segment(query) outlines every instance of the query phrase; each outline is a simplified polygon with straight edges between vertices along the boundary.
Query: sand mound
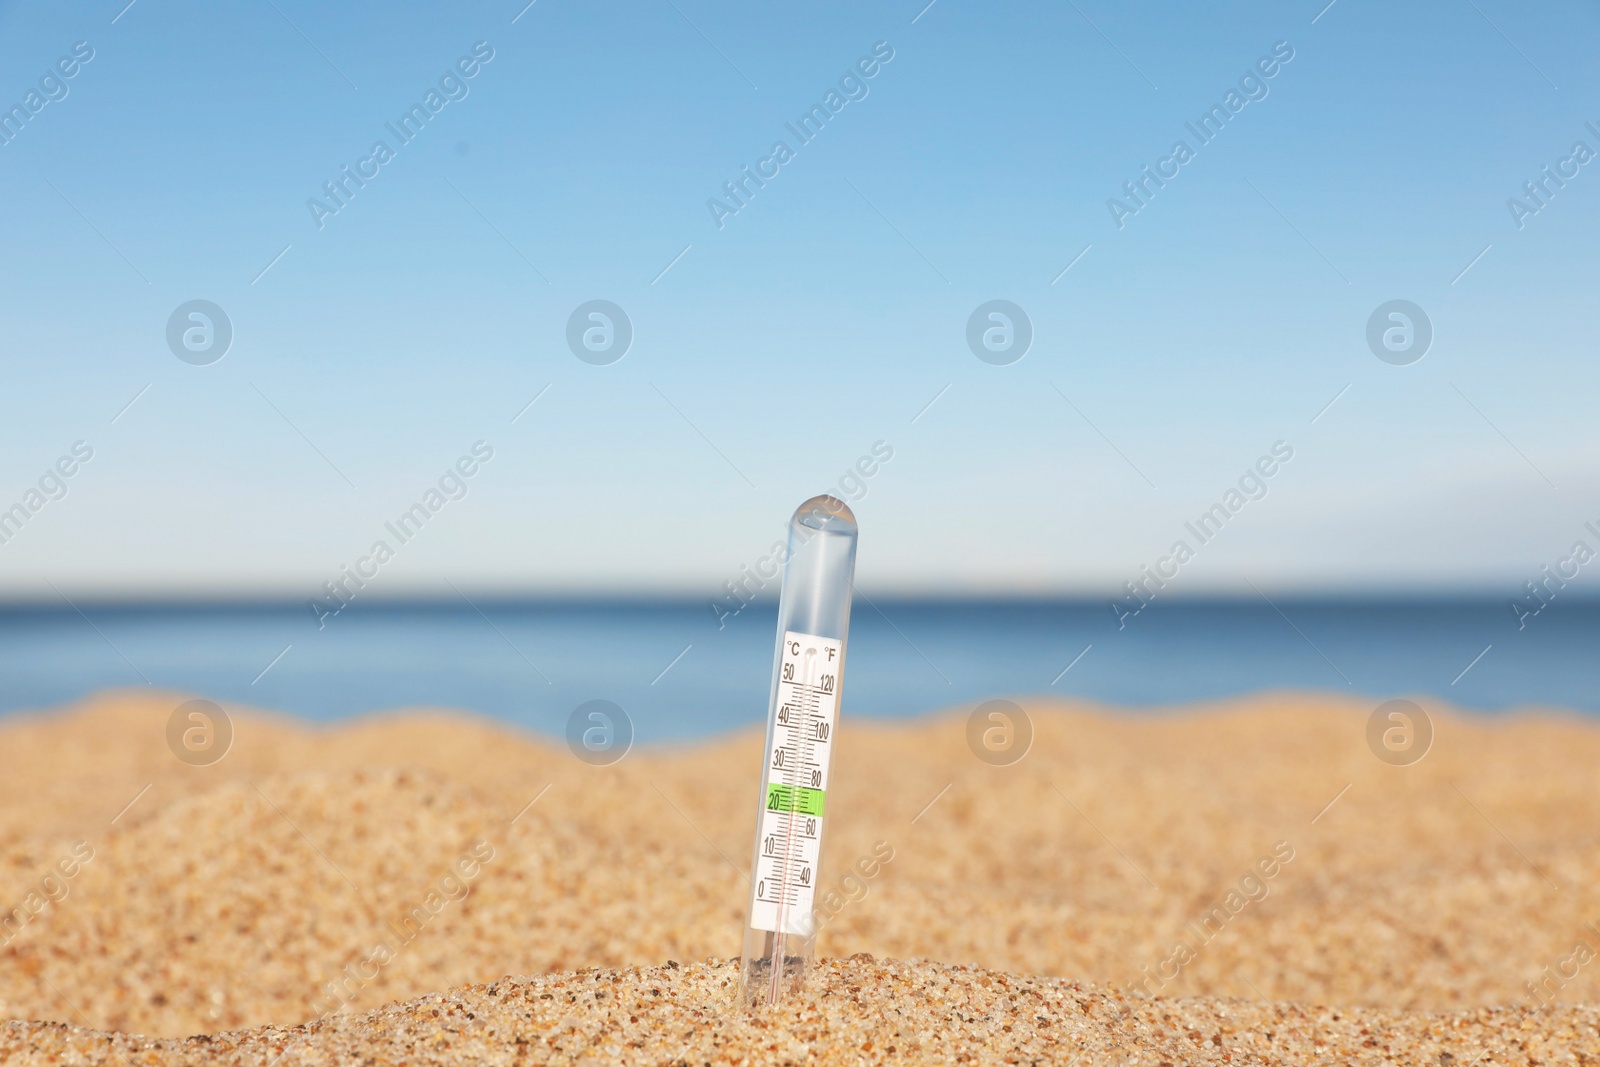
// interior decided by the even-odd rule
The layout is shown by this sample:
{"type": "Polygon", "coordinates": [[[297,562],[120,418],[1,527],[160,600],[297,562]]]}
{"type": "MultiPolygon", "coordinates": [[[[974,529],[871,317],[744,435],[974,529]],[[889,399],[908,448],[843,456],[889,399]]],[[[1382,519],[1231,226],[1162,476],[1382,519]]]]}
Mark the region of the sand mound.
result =
{"type": "MultiPolygon", "coordinates": [[[[1149,994],[1432,1010],[1600,1001],[1600,932],[1587,924],[1600,918],[1600,727],[1554,714],[1481,719],[1430,706],[1437,736],[1429,756],[1409,768],[1380,763],[1364,740],[1369,705],[1294,695],[1171,714],[1105,714],[1072,705],[1030,706],[1037,737],[1027,757],[1011,767],[986,766],[968,751],[961,717],[899,725],[847,720],[840,726],[824,883],[848,899],[822,932],[821,953],[939,960],[1114,986],[1131,1012],[1149,994]],[[871,880],[841,881],[851,863],[887,846],[894,856],[871,880]]],[[[182,697],[111,696],[62,712],[0,721],[0,909],[26,920],[0,930],[0,1017],[170,1036],[299,1023],[501,976],[725,957],[739,952],[761,740],[753,732],[681,749],[635,752],[611,768],[589,767],[561,748],[477,719],[426,712],[321,729],[231,707],[237,734],[229,756],[208,768],[180,763],[165,744],[166,719],[182,697]]],[[[1268,1008],[1211,1000],[1198,1010],[1270,1027],[1268,1008]]],[[[44,1041],[80,1041],[78,1030],[11,1030],[44,1041]]],[[[959,971],[909,971],[906,981],[958,981],[959,971]]]]}
{"type": "Polygon", "coordinates": [[[818,963],[802,996],[771,1013],[750,1014],[732,1004],[737,969],[728,963],[580,972],[498,980],[307,1026],[270,1027],[176,1040],[150,1040],[45,1022],[0,1025],[0,1060],[82,1064],[114,1063],[300,1065],[361,1063],[418,1065],[655,1063],[666,1064],[931,1062],[983,1064],[1055,1063],[1178,1064],[1487,1064],[1587,1062],[1600,1053],[1600,1008],[1560,1007],[1528,1019],[1516,1008],[1443,1013],[1325,1008],[1208,998],[1177,1001],[1143,998],[1078,983],[927,963],[878,962],[860,957],[818,963]]]}

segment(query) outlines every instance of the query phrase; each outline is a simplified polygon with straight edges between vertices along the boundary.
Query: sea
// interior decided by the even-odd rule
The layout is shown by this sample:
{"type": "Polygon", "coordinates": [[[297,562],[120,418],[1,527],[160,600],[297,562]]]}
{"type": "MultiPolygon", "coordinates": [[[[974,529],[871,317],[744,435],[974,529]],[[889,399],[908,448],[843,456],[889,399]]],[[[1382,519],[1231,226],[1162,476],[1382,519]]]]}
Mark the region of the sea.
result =
{"type": "MultiPolygon", "coordinates": [[[[106,689],[152,689],[284,712],[325,723],[400,708],[458,708],[558,738],[579,706],[598,699],[620,706],[631,722],[636,743],[685,741],[764,722],[772,673],[776,605],[753,604],[721,620],[703,600],[503,599],[473,598],[355,603],[319,624],[304,603],[85,603],[0,607],[0,715],[58,706],[106,689]]],[[[869,598],[855,598],[840,714],[894,719],[967,710],[984,700],[1059,697],[1092,700],[1136,714],[1150,709],[1280,690],[1334,692],[1375,704],[1396,697],[1434,698],[1490,714],[1533,705],[1600,714],[1600,600],[1553,601],[1539,614],[1519,620],[1504,599],[1169,599],[1119,621],[1104,600],[869,598]]]]}

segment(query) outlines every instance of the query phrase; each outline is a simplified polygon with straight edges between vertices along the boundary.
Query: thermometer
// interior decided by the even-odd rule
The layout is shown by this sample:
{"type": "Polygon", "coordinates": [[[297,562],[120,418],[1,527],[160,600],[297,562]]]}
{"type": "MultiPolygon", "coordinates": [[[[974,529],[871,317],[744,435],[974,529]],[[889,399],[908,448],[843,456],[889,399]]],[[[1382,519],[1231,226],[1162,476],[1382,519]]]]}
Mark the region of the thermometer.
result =
{"type": "Polygon", "coordinates": [[[824,494],[803,502],[790,519],[779,608],[776,647],[741,977],[742,990],[747,1003],[775,1005],[801,985],[806,963],[814,953],[816,929],[813,908],[819,878],[822,838],[828,814],[827,788],[836,728],[852,594],[858,528],[850,508],[840,500],[824,494]]]}

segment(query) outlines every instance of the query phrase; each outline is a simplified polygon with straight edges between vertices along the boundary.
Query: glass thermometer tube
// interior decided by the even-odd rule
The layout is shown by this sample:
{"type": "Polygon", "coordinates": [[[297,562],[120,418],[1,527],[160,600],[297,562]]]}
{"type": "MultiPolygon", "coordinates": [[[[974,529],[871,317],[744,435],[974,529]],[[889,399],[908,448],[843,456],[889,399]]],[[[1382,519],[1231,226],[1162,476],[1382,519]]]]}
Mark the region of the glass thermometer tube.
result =
{"type": "Polygon", "coordinates": [[[747,1003],[775,1005],[800,986],[815,945],[814,901],[819,875],[823,831],[827,816],[827,786],[840,695],[853,586],[858,526],[847,504],[825,494],[804,501],[791,517],[777,623],[777,639],[751,882],[751,895],[741,968],[741,987],[747,1003]]]}

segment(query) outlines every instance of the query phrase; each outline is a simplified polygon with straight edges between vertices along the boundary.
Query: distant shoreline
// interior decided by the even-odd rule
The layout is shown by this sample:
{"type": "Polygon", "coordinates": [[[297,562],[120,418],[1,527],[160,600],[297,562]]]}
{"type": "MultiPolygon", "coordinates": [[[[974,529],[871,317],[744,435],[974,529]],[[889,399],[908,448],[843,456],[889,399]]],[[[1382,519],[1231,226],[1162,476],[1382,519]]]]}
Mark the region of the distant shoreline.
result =
{"type": "MultiPolygon", "coordinates": [[[[311,722],[327,722],[399,706],[459,707],[547,734],[560,734],[572,709],[590,700],[614,701],[634,719],[640,743],[708,737],[763,720],[771,680],[775,605],[769,600],[720,620],[703,600],[677,597],[487,597],[464,589],[452,599],[361,600],[323,630],[303,603],[294,601],[94,602],[0,606],[0,711],[60,705],[106,689],[157,687],[245,705],[285,708],[311,722]]],[[[1503,599],[1481,597],[1293,598],[1264,591],[1257,599],[1162,597],[1123,630],[1106,602],[1079,598],[906,598],[863,593],[855,604],[843,688],[843,714],[902,719],[998,697],[1060,697],[1118,707],[1163,708],[1283,691],[1342,693],[1373,704],[1396,697],[1426,697],[1484,713],[1534,705],[1600,713],[1600,600],[1562,597],[1522,623],[1503,599]]]]}

